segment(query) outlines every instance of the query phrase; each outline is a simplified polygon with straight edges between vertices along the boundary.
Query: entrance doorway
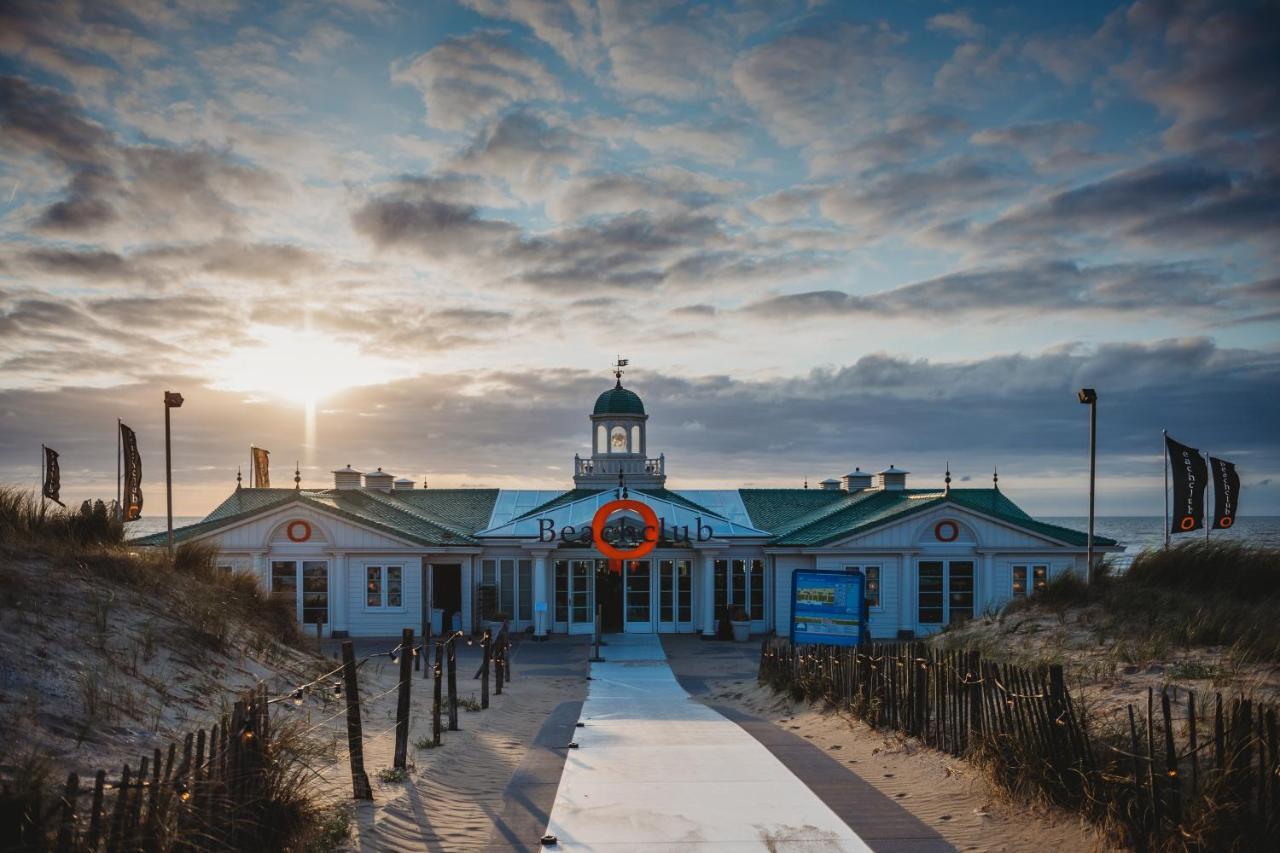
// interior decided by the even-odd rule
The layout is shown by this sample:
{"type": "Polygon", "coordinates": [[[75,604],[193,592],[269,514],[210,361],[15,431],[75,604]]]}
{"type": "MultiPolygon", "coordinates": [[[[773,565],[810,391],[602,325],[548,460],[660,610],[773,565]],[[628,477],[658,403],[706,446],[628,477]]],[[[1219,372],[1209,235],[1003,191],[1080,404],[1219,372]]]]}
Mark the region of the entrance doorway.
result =
{"type": "Polygon", "coordinates": [[[271,594],[294,606],[297,620],[306,625],[321,625],[323,632],[327,633],[329,624],[328,562],[324,560],[276,560],[271,562],[271,594]]]}
{"type": "Polygon", "coordinates": [[[442,611],[441,622],[439,628],[440,634],[461,629],[462,592],[461,573],[461,566],[457,564],[432,564],[431,569],[432,574],[431,585],[430,607],[442,611]]]}
{"type": "Polygon", "coordinates": [[[607,633],[622,632],[624,628],[623,581],[619,575],[609,570],[608,560],[597,560],[595,579],[596,587],[596,600],[601,609],[601,631],[607,633]]]}

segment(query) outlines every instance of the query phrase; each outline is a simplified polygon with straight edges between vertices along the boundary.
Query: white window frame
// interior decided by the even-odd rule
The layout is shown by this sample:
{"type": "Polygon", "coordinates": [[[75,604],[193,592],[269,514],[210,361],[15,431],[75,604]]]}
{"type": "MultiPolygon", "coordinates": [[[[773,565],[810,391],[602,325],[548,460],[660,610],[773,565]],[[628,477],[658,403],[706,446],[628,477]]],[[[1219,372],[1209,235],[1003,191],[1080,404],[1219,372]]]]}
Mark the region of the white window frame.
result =
{"type": "Polygon", "coordinates": [[[361,578],[362,597],[363,609],[368,612],[378,613],[391,612],[405,612],[406,588],[407,575],[403,563],[364,563],[361,578]],[[389,592],[388,587],[388,571],[393,568],[400,571],[400,605],[391,607],[388,603],[389,592]],[[367,587],[370,569],[378,569],[380,604],[374,605],[369,603],[368,597],[369,591],[367,587]]]}
{"type": "Polygon", "coordinates": [[[1010,587],[1011,599],[1021,599],[1033,596],[1038,589],[1035,584],[1035,569],[1044,568],[1044,585],[1048,584],[1051,578],[1051,566],[1047,563],[1039,563],[1027,562],[1011,564],[1010,587]],[[1016,586],[1017,573],[1020,568],[1024,571],[1024,580],[1025,588],[1023,592],[1019,593],[1016,586]]]}
{"type": "Polygon", "coordinates": [[[864,599],[866,594],[865,583],[866,585],[866,570],[874,568],[877,572],[878,590],[878,603],[874,605],[868,604],[868,612],[883,612],[883,564],[875,563],[867,564],[847,564],[842,567],[845,572],[860,571],[864,577],[864,599]]]}

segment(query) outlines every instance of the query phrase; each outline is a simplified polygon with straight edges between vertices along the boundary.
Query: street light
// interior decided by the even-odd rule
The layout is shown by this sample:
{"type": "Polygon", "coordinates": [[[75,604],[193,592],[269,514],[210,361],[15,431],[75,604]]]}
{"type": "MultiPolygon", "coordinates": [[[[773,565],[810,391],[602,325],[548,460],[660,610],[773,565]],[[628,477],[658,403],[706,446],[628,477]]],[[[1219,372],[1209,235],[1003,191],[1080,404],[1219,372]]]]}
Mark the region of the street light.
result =
{"type": "Polygon", "coordinates": [[[1089,491],[1087,570],[1087,579],[1091,584],[1094,578],[1094,535],[1095,513],[1096,451],[1097,395],[1095,388],[1082,388],[1078,393],[1079,403],[1090,406],[1090,468],[1089,491]]]}
{"type": "Polygon", "coordinates": [[[171,454],[170,409],[181,407],[184,401],[181,393],[164,391],[165,418],[166,485],[167,509],[167,541],[169,557],[173,557],[174,549],[172,495],[171,454]]]}

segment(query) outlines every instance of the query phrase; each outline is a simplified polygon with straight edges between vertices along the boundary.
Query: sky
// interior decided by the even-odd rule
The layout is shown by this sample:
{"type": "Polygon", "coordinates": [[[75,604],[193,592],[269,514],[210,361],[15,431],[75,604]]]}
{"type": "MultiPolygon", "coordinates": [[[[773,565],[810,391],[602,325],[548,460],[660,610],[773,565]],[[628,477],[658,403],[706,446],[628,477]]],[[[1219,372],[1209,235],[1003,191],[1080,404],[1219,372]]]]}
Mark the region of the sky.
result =
{"type": "Polygon", "coordinates": [[[669,487],[793,486],[893,464],[911,472],[909,486],[940,486],[948,463],[957,485],[987,486],[998,467],[1001,488],[1032,513],[1083,515],[1087,508],[1088,412],[1074,397],[1082,385],[1099,389],[1099,513],[1161,513],[1161,431],[1237,463],[1242,475],[1241,514],[1280,514],[1280,6],[1273,2],[993,3],[578,0],[386,0],[17,2],[0,6],[0,482],[36,486],[42,442],[60,451],[65,497],[113,497],[116,417],[138,430],[148,514],[163,512],[163,391],[181,391],[187,403],[173,412],[175,513],[202,514],[228,494],[252,444],[271,450],[274,485],[328,486],[334,467],[380,468],[433,486],[568,487],[574,453],[590,453],[589,412],[618,355],[631,361],[623,381],[646,401],[650,451],[666,453],[669,487]]]}

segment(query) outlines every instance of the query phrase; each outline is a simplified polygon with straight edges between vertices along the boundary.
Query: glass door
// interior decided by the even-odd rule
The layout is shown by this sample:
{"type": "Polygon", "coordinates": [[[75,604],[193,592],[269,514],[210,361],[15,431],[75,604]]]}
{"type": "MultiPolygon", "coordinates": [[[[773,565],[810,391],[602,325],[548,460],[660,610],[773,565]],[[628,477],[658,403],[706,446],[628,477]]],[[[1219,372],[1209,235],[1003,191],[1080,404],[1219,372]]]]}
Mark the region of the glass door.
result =
{"type": "Polygon", "coordinates": [[[628,560],[623,564],[625,597],[624,606],[625,619],[623,631],[634,633],[652,633],[654,629],[651,595],[652,577],[651,560],[628,560]]]}
{"type": "Polygon", "coordinates": [[[660,560],[658,578],[658,631],[663,632],[689,632],[693,631],[692,614],[692,565],[690,560],[660,560]]]}
{"type": "Polygon", "coordinates": [[[279,560],[271,562],[271,594],[288,602],[295,608],[295,619],[306,625],[321,624],[326,631],[330,620],[328,578],[328,562],[323,560],[279,560]]]}
{"type": "Polygon", "coordinates": [[[918,563],[918,622],[922,628],[928,629],[962,622],[972,618],[974,614],[974,562],[970,560],[923,560],[918,563]]]}

